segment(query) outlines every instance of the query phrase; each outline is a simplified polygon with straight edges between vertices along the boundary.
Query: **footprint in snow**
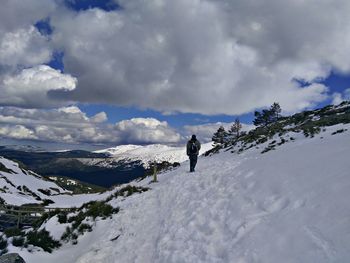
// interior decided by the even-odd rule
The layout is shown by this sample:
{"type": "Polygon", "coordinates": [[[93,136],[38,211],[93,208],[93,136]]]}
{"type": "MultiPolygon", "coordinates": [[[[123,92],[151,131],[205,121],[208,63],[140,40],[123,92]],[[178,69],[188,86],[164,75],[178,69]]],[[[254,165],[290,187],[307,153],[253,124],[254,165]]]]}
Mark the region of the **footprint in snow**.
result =
{"type": "Polygon", "coordinates": [[[264,210],[270,213],[274,213],[280,211],[284,209],[288,206],[290,202],[288,198],[281,197],[277,196],[270,196],[261,204],[262,208],[262,210],[264,210]]]}
{"type": "Polygon", "coordinates": [[[253,230],[255,226],[257,226],[261,221],[260,217],[246,221],[242,222],[237,228],[233,236],[232,244],[235,245],[240,242],[243,238],[253,230]]]}
{"type": "Polygon", "coordinates": [[[297,209],[305,206],[306,202],[305,200],[299,199],[301,200],[297,200],[293,203],[292,207],[293,209],[297,209]]]}
{"type": "Polygon", "coordinates": [[[334,262],[335,254],[336,256],[336,251],[332,242],[325,237],[320,230],[315,227],[311,226],[305,226],[304,229],[306,233],[314,244],[324,253],[324,255],[328,258],[329,262],[334,262]]]}
{"type": "Polygon", "coordinates": [[[247,179],[254,175],[254,172],[248,172],[244,177],[247,179]]]}

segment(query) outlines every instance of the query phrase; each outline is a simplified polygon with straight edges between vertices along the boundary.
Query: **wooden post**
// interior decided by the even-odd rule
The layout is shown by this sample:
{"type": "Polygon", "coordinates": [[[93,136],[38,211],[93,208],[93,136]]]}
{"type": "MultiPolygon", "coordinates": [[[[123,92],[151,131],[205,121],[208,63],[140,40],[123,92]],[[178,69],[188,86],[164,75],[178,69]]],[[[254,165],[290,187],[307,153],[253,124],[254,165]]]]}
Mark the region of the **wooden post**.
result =
{"type": "Polygon", "coordinates": [[[158,182],[157,179],[157,167],[156,162],[153,167],[153,182],[158,182]]]}

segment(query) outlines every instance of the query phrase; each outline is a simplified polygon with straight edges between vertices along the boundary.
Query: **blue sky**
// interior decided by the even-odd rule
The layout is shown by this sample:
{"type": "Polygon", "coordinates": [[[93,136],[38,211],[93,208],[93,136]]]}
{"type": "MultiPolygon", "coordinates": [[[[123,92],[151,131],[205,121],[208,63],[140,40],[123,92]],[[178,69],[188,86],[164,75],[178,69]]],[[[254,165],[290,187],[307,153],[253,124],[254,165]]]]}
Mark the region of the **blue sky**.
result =
{"type": "Polygon", "coordinates": [[[66,6],[76,11],[80,11],[89,9],[94,8],[99,8],[106,11],[111,11],[119,9],[120,7],[116,2],[109,0],[65,0],[64,2],[66,6]]]}
{"type": "Polygon", "coordinates": [[[156,143],[181,144],[195,131],[204,140],[210,140],[210,135],[220,123],[232,123],[237,116],[244,123],[251,125],[254,111],[270,106],[274,102],[279,102],[286,115],[339,102],[350,98],[350,55],[346,43],[350,43],[348,13],[350,6],[340,0],[338,4],[343,8],[333,9],[333,3],[320,3],[315,13],[313,3],[295,4],[294,0],[286,0],[283,5],[271,0],[267,0],[264,6],[239,0],[233,6],[225,1],[165,0],[140,1],[136,0],[30,0],[22,5],[10,1],[2,8],[7,11],[0,17],[0,90],[0,137],[3,141],[28,142],[81,145],[111,145],[131,143],[142,144],[156,143]]]}

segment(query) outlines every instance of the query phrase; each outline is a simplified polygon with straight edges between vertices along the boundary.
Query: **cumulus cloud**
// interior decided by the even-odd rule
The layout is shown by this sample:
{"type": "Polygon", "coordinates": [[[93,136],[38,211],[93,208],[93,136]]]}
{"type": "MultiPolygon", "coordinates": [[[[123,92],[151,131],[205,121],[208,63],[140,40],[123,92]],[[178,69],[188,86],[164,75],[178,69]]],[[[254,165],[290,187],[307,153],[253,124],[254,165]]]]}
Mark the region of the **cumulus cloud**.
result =
{"type": "MultiPolygon", "coordinates": [[[[348,17],[350,2],[346,0],[295,1],[291,0],[282,1],[270,0],[259,1],[191,0],[170,1],[166,0],[120,0],[116,2],[123,7],[109,12],[96,8],[77,12],[63,7],[63,1],[30,0],[26,1],[13,0],[4,2],[0,14],[0,84],[5,78],[17,78],[19,66],[36,67],[48,61],[54,49],[63,50],[65,71],[77,78],[77,88],[64,87],[60,91],[56,86],[51,90],[44,89],[49,96],[41,96],[37,103],[39,107],[53,106],[54,98],[63,102],[55,106],[65,105],[67,101],[73,101],[114,104],[120,106],[136,106],[142,108],[151,108],[165,113],[174,112],[187,112],[207,114],[242,114],[278,101],[285,110],[291,112],[310,107],[330,97],[328,88],[318,83],[334,70],[350,73],[350,56],[348,49],[350,42],[350,21],[348,17]],[[48,16],[54,29],[51,37],[41,35],[32,24],[48,16]],[[302,80],[306,85],[300,86],[296,80],[302,80]]],[[[36,107],[30,96],[20,97],[21,102],[7,100],[5,104],[24,107],[36,107]]],[[[36,96],[38,91],[25,85],[16,85],[15,90],[26,90],[36,96]]],[[[36,86],[35,80],[30,86],[36,86]]],[[[62,74],[63,79],[69,77],[62,74]]]]}
{"type": "Polygon", "coordinates": [[[28,0],[24,1],[20,0],[6,0],[1,2],[0,17],[0,32],[4,32],[15,31],[19,28],[26,27],[29,25],[35,24],[36,22],[49,16],[56,8],[56,1],[38,0],[28,0]]]}
{"type": "Polygon", "coordinates": [[[169,127],[168,123],[164,121],[162,122],[156,119],[152,118],[131,118],[133,119],[120,121],[115,125],[115,129],[119,135],[127,143],[139,143],[141,144],[158,142],[156,143],[176,143],[180,141],[181,137],[177,132],[169,127]]]}
{"type": "Polygon", "coordinates": [[[90,118],[76,106],[71,106],[52,110],[34,109],[25,109],[13,107],[0,107],[0,134],[3,138],[18,139],[27,139],[51,142],[74,143],[106,143],[123,144],[130,143],[135,144],[168,143],[175,143],[179,142],[181,137],[174,129],[169,126],[167,122],[162,122],[152,118],[136,118],[129,120],[124,120],[114,124],[107,123],[107,116],[105,112],[100,112],[90,118]]]}
{"type": "Polygon", "coordinates": [[[348,49],[350,42],[350,21],[348,17],[350,2],[344,0],[330,1],[284,1],[266,0],[262,2],[241,1],[181,0],[177,1],[157,0],[143,1],[137,0],[117,1],[123,8],[116,11],[107,12],[97,9],[92,9],[79,13],[67,11],[51,18],[55,29],[52,42],[64,49],[65,53],[64,61],[66,69],[79,79],[78,88],[59,97],[88,102],[94,102],[137,106],[143,108],[150,108],[165,112],[190,112],[208,114],[224,113],[229,114],[239,114],[248,112],[260,107],[271,105],[274,101],[278,101],[285,110],[292,112],[313,106],[329,97],[327,88],[317,82],[329,75],[332,68],[344,72],[350,72],[350,59],[348,49]],[[309,84],[301,87],[295,79],[301,80],[309,84]]]}
{"type": "Polygon", "coordinates": [[[0,137],[2,136],[7,138],[14,139],[38,139],[33,130],[29,129],[22,125],[15,125],[13,126],[7,125],[0,127],[0,137]]]}
{"type": "Polygon", "coordinates": [[[44,63],[49,61],[51,57],[51,49],[48,45],[48,39],[40,34],[40,33],[34,26],[30,26],[26,28],[22,28],[12,32],[6,32],[2,37],[0,41],[0,63],[3,65],[15,67],[18,65],[25,66],[25,67],[39,64],[44,63]]]}
{"type": "MultiPolygon", "coordinates": [[[[4,107],[0,108],[0,123],[9,128],[7,129],[7,133],[3,132],[2,135],[7,138],[14,138],[13,134],[17,132],[19,125],[30,131],[31,136],[27,138],[37,140],[51,142],[77,143],[82,142],[88,142],[92,143],[97,142],[104,142],[110,139],[109,131],[105,131],[102,126],[97,125],[94,121],[95,115],[90,118],[78,108],[74,106],[50,110],[30,109],[24,109],[13,107],[4,107]]],[[[96,115],[101,116],[102,112],[96,115]]]]}
{"type": "MultiPolygon", "coordinates": [[[[102,112],[90,117],[74,106],[66,107],[76,102],[97,103],[155,109],[165,115],[182,112],[238,115],[279,102],[285,112],[295,112],[315,105],[332,97],[334,104],[350,98],[350,91],[332,94],[322,81],[333,70],[344,73],[350,73],[350,21],[348,17],[350,2],[346,0],[297,1],[293,0],[232,1],[220,0],[117,0],[122,8],[108,12],[95,8],[82,11],[74,11],[62,6],[65,1],[29,0],[13,0],[3,2],[0,11],[0,106],[16,106],[0,108],[1,136],[12,138],[26,138],[46,141],[136,143],[175,143],[183,140],[182,136],[165,122],[150,118],[136,118],[109,125],[106,113],[102,112]],[[55,49],[63,52],[64,73],[44,65],[49,61],[55,49]],[[42,35],[34,25],[45,17],[52,24],[53,34],[49,36],[42,35]],[[53,107],[62,107],[58,109],[45,110],[53,107]]],[[[219,123],[185,127],[183,135],[188,136],[195,133],[208,142],[219,125],[230,126],[219,123]]]]}
{"type": "Polygon", "coordinates": [[[342,93],[338,92],[334,92],[332,95],[332,103],[333,105],[337,105],[344,101],[350,101],[350,88],[343,91],[345,92],[342,93]]]}
{"type": "Polygon", "coordinates": [[[57,11],[56,1],[37,0],[19,1],[21,0],[3,1],[0,12],[0,105],[7,105],[24,107],[28,108],[61,106],[70,103],[66,101],[58,101],[53,99],[48,96],[49,92],[57,90],[71,90],[75,88],[76,83],[76,79],[70,76],[42,64],[48,63],[51,59],[54,48],[48,36],[42,35],[34,25],[38,21],[50,16],[51,13],[57,11]]]}
{"type": "MultiPolygon", "coordinates": [[[[195,134],[200,141],[203,142],[211,142],[213,134],[217,131],[220,126],[222,126],[227,130],[229,130],[233,123],[228,123],[218,122],[216,123],[210,123],[198,125],[188,125],[184,126],[184,133],[188,139],[189,139],[192,134],[195,134]]],[[[254,128],[256,127],[254,125],[246,124],[242,123],[242,131],[248,131],[254,128]]]]}
{"type": "Polygon", "coordinates": [[[332,103],[333,105],[337,105],[339,104],[344,100],[341,93],[337,92],[336,92],[332,94],[332,103]]]}
{"type": "Polygon", "coordinates": [[[101,112],[97,114],[91,118],[92,121],[96,123],[99,123],[107,121],[108,117],[107,119],[107,114],[105,112],[101,112]]]}
{"type": "Polygon", "coordinates": [[[0,105],[6,105],[28,107],[47,107],[60,105],[70,103],[66,101],[64,102],[51,99],[48,95],[48,91],[59,90],[67,91],[72,90],[75,88],[77,80],[72,76],[65,74],[48,66],[42,65],[22,70],[18,75],[6,75],[0,85],[1,90],[0,105]]]}

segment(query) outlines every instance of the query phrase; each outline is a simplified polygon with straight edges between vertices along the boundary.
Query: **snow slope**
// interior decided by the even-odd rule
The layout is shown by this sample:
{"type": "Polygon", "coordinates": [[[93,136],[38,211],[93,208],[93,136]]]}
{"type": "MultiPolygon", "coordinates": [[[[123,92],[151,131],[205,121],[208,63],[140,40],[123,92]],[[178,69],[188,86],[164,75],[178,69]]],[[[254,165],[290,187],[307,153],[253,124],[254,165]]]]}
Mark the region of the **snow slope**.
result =
{"type": "MultiPolygon", "coordinates": [[[[101,159],[78,159],[91,165],[108,166],[112,165],[119,161],[125,161],[129,162],[136,161],[140,161],[147,167],[149,163],[154,162],[160,163],[164,161],[171,163],[178,162],[180,163],[185,161],[189,158],[186,154],[186,147],[173,147],[164,145],[156,144],[144,146],[136,145],[123,145],[112,148],[96,151],[94,153],[108,153],[112,157],[101,162],[101,159]]],[[[204,143],[201,148],[200,153],[204,153],[212,148],[212,143],[204,143]]]]}
{"type": "MultiPolygon", "coordinates": [[[[264,145],[246,151],[239,155],[228,152],[224,152],[208,157],[200,157],[196,173],[188,173],[188,163],[184,163],[180,168],[160,175],[158,183],[151,184],[152,190],[124,199],[113,199],[110,203],[121,208],[121,212],[106,221],[98,221],[93,231],[80,237],[76,246],[64,244],[62,248],[52,254],[42,253],[32,253],[16,248],[10,249],[20,253],[28,263],[35,262],[89,263],[134,262],[144,263],[201,262],[273,263],[326,262],[349,262],[350,256],[350,172],[349,156],[350,150],[350,124],[328,127],[326,131],[312,138],[298,137],[273,151],[261,154],[264,145]],[[338,128],[347,128],[346,132],[330,135],[338,128]]],[[[54,218],[47,223],[50,231],[56,230],[54,218]]],[[[137,184],[148,185],[149,178],[137,184]]]]}
{"type": "Polygon", "coordinates": [[[48,191],[54,195],[65,193],[70,193],[63,189],[54,183],[43,179],[42,177],[30,171],[25,170],[20,168],[18,164],[14,162],[4,158],[0,156],[0,164],[9,171],[0,171],[0,189],[1,187],[0,197],[4,199],[6,203],[16,205],[21,205],[27,203],[41,203],[39,199],[51,199],[49,197],[38,190],[40,189],[48,191]],[[29,188],[29,191],[25,190],[29,188]]]}
{"type": "Polygon", "coordinates": [[[106,192],[102,194],[91,194],[71,195],[71,192],[62,188],[53,182],[47,180],[41,176],[31,171],[28,171],[19,167],[18,163],[12,161],[0,156],[0,165],[8,169],[8,173],[0,170],[0,196],[7,204],[14,205],[18,205],[38,203],[42,203],[43,200],[48,199],[54,202],[47,207],[53,207],[57,208],[66,207],[78,207],[87,202],[94,200],[99,200],[104,199],[112,192],[106,192]],[[48,195],[38,190],[41,189],[51,193],[48,195]]]}

